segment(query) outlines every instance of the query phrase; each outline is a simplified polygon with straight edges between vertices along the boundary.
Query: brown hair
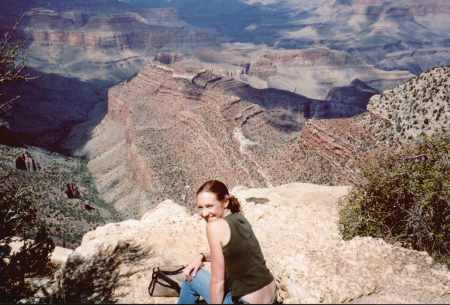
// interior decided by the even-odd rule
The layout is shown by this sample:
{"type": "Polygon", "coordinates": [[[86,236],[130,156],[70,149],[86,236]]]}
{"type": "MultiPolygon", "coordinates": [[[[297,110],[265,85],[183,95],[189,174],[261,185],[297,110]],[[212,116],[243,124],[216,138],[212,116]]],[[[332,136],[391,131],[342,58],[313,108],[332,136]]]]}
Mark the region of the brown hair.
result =
{"type": "Polygon", "coordinates": [[[217,199],[220,201],[224,200],[227,194],[229,196],[229,200],[228,209],[233,213],[237,213],[242,214],[241,206],[237,198],[236,198],[232,195],[230,195],[228,189],[225,184],[217,180],[211,180],[206,182],[198,189],[197,193],[197,197],[200,192],[208,192],[216,194],[217,199]]]}

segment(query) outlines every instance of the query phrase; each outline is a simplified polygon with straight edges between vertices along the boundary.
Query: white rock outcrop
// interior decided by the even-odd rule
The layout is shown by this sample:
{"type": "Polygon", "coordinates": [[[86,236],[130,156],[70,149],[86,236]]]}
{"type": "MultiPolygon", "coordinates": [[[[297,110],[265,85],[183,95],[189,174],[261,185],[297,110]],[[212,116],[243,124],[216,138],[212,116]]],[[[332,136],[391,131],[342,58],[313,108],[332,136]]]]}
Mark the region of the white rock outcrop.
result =
{"type": "MultiPolygon", "coordinates": [[[[336,222],[338,218],[338,198],[348,193],[348,187],[338,186],[332,187],[298,183],[293,183],[277,187],[261,189],[236,188],[231,192],[241,201],[245,215],[251,223],[260,243],[268,265],[276,279],[278,287],[278,301],[285,303],[323,303],[362,302],[388,303],[417,302],[450,302],[450,273],[447,268],[434,262],[428,254],[390,245],[380,239],[366,238],[356,238],[345,242],[340,236],[336,222]]],[[[165,201],[156,208],[147,212],[140,221],[134,220],[108,224],[86,234],[81,245],[75,252],[88,258],[101,247],[116,244],[120,241],[127,241],[144,246],[152,246],[149,255],[135,264],[124,266],[122,273],[133,271],[121,287],[116,288],[115,295],[119,303],[175,303],[178,298],[151,298],[147,292],[153,266],[187,264],[195,255],[208,249],[205,231],[205,222],[197,215],[191,216],[185,208],[170,201],[165,201]]],[[[209,269],[208,262],[204,268],[209,269]]]]}

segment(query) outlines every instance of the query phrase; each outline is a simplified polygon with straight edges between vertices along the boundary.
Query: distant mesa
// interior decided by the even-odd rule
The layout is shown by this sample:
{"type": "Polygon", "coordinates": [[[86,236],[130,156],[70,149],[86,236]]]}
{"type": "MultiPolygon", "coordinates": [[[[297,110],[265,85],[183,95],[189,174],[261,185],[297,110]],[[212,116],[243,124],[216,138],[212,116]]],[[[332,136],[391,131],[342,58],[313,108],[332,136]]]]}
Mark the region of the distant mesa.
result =
{"type": "Polygon", "coordinates": [[[194,48],[210,46],[217,44],[214,38],[207,35],[206,31],[193,27],[186,29],[182,27],[184,23],[178,20],[177,12],[173,9],[167,14],[168,9],[156,9],[144,11],[102,14],[98,13],[84,14],[75,12],[69,13],[59,13],[49,9],[32,9],[26,13],[25,18],[20,25],[20,35],[29,38],[43,47],[62,46],[76,46],[80,48],[130,50],[150,48],[159,49],[165,47],[169,47],[173,49],[182,48],[194,48]],[[145,16],[142,16],[137,12],[141,12],[145,16]]]}
{"type": "Polygon", "coordinates": [[[379,91],[369,86],[365,83],[358,79],[356,79],[351,82],[350,86],[334,87],[328,90],[326,95],[324,99],[330,101],[336,101],[353,105],[357,105],[363,109],[367,109],[367,105],[370,99],[374,95],[379,94],[379,91]]]}

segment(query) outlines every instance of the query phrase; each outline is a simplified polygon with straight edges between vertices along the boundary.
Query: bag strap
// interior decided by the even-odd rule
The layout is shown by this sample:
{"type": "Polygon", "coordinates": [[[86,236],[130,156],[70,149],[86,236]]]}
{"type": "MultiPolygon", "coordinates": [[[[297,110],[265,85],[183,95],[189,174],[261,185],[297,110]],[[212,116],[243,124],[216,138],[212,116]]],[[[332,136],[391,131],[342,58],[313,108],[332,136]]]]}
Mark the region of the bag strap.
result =
{"type": "Polygon", "coordinates": [[[158,270],[158,274],[160,278],[164,280],[167,284],[159,282],[162,286],[169,287],[177,291],[177,293],[180,293],[181,288],[177,282],[167,276],[163,272],[159,271],[158,270]]]}
{"type": "MultiPolygon", "coordinates": [[[[158,267],[156,268],[155,268],[152,275],[152,279],[148,289],[149,291],[150,296],[153,296],[153,293],[155,289],[157,283],[165,287],[171,288],[175,290],[179,295],[181,288],[178,283],[167,276],[158,267]],[[167,283],[163,283],[157,280],[160,279],[160,278],[166,282],[167,283]]],[[[164,271],[169,275],[174,275],[180,273],[180,272],[184,267],[183,265],[183,267],[177,270],[173,271],[164,271]]]]}

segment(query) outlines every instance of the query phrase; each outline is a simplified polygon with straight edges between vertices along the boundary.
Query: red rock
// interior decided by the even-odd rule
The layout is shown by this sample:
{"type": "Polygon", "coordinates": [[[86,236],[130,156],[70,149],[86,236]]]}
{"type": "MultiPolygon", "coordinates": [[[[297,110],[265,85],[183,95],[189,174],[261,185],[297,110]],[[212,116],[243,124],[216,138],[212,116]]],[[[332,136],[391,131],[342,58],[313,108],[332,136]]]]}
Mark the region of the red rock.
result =
{"type": "Polygon", "coordinates": [[[215,39],[208,36],[204,30],[187,30],[180,26],[169,26],[179,17],[174,9],[158,9],[141,11],[147,19],[154,19],[161,25],[155,25],[136,13],[118,14],[110,14],[98,16],[92,16],[85,25],[75,23],[82,17],[77,15],[59,14],[51,10],[41,9],[33,9],[27,13],[25,20],[21,24],[21,35],[37,42],[44,46],[64,45],[75,46],[82,48],[107,49],[132,49],[172,47],[182,46],[187,47],[205,47],[217,44],[215,39]]]}
{"type": "Polygon", "coordinates": [[[33,172],[40,170],[41,168],[39,164],[35,162],[28,151],[24,151],[16,160],[16,168],[22,170],[33,172]]]}
{"type": "Polygon", "coordinates": [[[70,200],[70,198],[81,199],[81,196],[77,186],[75,184],[71,183],[67,183],[64,190],[68,197],[70,200]]]}

